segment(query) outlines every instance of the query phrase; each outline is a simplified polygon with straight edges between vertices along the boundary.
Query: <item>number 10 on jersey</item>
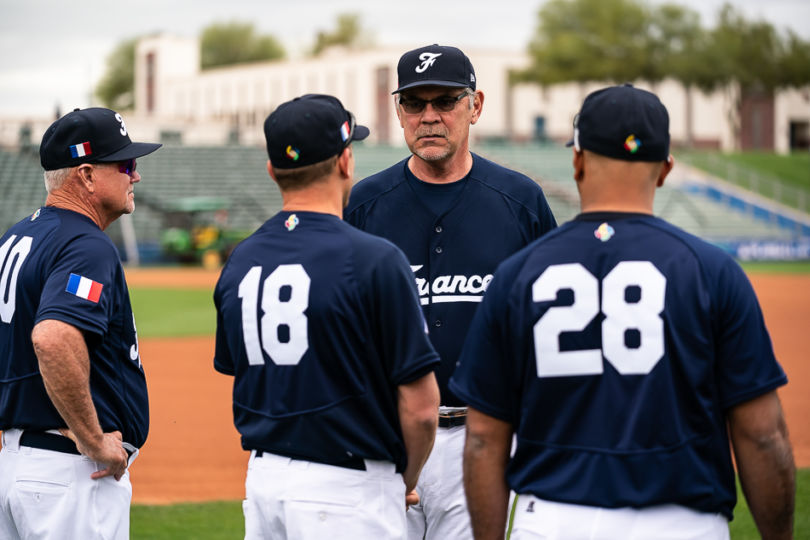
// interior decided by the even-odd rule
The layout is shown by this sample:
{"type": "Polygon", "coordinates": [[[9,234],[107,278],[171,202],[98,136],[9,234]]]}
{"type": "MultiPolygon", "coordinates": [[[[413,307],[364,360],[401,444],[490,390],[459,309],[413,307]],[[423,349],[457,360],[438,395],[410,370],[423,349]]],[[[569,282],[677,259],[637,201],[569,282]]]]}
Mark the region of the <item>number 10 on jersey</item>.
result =
{"type": "Polygon", "coordinates": [[[294,365],[298,364],[308,348],[308,334],[306,310],[309,301],[310,278],[301,264],[286,264],[279,266],[265,278],[262,289],[260,292],[262,266],[254,266],[245,275],[239,284],[238,295],[242,300],[241,304],[243,337],[249,365],[265,365],[263,350],[276,365],[294,365]],[[259,322],[257,309],[260,304],[263,315],[259,322]],[[287,340],[282,339],[283,333],[287,334],[287,340]]]}

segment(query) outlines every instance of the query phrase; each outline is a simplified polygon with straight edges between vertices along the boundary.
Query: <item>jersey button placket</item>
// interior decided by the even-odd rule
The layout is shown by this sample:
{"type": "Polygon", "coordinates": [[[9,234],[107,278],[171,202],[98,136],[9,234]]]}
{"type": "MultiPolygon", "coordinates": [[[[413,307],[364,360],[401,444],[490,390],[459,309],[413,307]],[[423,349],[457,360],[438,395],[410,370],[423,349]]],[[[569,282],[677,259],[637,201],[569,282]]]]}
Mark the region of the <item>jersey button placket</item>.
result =
{"type": "MultiPolygon", "coordinates": [[[[434,225],[434,230],[436,234],[440,234],[443,230],[443,228],[441,224],[438,223],[434,225]]],[[[443,253],[443,249],[440,245],[436,245],[434,248],[434,253],[439,254],[443,253]]],[[[436,239],[437,243],[439,240],[437,237],[436,239]]]]}

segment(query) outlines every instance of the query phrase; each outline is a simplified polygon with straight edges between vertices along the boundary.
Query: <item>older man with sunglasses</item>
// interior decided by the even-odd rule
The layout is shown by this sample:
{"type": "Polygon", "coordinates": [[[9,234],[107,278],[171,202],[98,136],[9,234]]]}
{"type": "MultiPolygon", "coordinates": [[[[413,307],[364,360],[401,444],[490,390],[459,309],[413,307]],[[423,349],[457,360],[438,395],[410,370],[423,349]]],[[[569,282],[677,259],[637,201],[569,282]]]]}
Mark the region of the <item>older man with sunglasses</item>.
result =
{"type": "Polygon", "coordinates": [[[141,180],[134,160],[156,150],[161,144],[131,142],[123,117],[110,109],[92,108],[70,112],[51,125],[43,136],[40,153],[48,195],[44,205],[15,225],[0,238],[0,428],[3,432],[0,456],[0,539],[124,539],[129,537],[129,509],[132,491],[127,468],[146,439],[149,421],[147,392],[127,286],[117,249],[102,231],[120,216],[134,210],[133,185],[141,180]]]}
{"type": "Polygon", "coordinates": [[[528,177],[498,165],[469,151],[469,128],[479,120],[484,102],[470,59],[456,47],[433,45],[406,52],[398,63],[399,86],[394,92],[394,104],[411,155],[389,168],[359,182],[352,191],[344,219],[362,230],[387,238],[405,252],[415,276],[432,343],[442,357],[437,374],[441,396],[439,427],[434,448],[419,480],[408,515],[409,539],[457,539],[473,538],[462,485],[462,461],[466,404],[451,392],[447,386],[459,356],[470,322],[498,263],[557,225],[540,187],[528,177]]]}

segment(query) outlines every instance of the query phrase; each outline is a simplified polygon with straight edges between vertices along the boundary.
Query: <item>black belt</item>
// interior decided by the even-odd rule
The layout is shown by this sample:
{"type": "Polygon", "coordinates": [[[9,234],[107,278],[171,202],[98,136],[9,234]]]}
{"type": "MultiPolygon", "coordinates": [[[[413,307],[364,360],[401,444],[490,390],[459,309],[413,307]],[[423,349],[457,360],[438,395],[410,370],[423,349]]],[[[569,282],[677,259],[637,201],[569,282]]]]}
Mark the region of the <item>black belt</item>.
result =
{"type": "MultiPolygon", "coordinates": [[[[343,461],[335,463],[331,463],[319,462],[309,458],[304,458],[288,456],[283,456],[280,454],[276,454],[273,452],[267,452],[284,457],[288,457],[291,459],[297,459],[325,464],[328,465],[357,470],[366,471],[365,461],[361,458],[357,457],[353,457],[343,461]]],[[[255,458],[261,458],[266,451],[261,450],[255,450],[255,458]]]]}
{"type": "MultiPolygon", "coordinates": [[[[33,448],[42,449],[71,454],[76,455],[81,455],[73,441],[67,437],[47,432],[24,430],[19,441],[20,446],[25,446],[33,448]]],[[[124,448],[129,458],[134,452],[124,448]]]]}
{"type": "Polygon", "coordinates": [[[42,449],[77,455],[81,455],[73,441],[67,437],[46,432],[24,430],[19,441],[20,446],[42,449]]]}
{"type": "Polygon", "coordinates": [[[438,426],[442,428],[448,428],[460,426],[465,424],[466,420],[466,412],[465,414],[453,415],[446,416],[440,415],[438,419],[438,426]]]}

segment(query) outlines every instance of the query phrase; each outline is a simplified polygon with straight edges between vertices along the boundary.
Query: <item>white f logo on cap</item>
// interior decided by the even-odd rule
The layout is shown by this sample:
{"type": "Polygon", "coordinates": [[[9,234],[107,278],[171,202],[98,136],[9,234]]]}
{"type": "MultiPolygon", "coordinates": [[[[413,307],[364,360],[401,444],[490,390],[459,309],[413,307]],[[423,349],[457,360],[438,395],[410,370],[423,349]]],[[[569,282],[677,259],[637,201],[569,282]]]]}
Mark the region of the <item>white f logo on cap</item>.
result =
{"type": "Polygon", "coordinates": [[[419,55],[419,59],[423,61],[420,65],[415,68],[415,73],[422,73],[435,62],[436,58],[443,53],[435,53],[425,52],[419,55]]]}

